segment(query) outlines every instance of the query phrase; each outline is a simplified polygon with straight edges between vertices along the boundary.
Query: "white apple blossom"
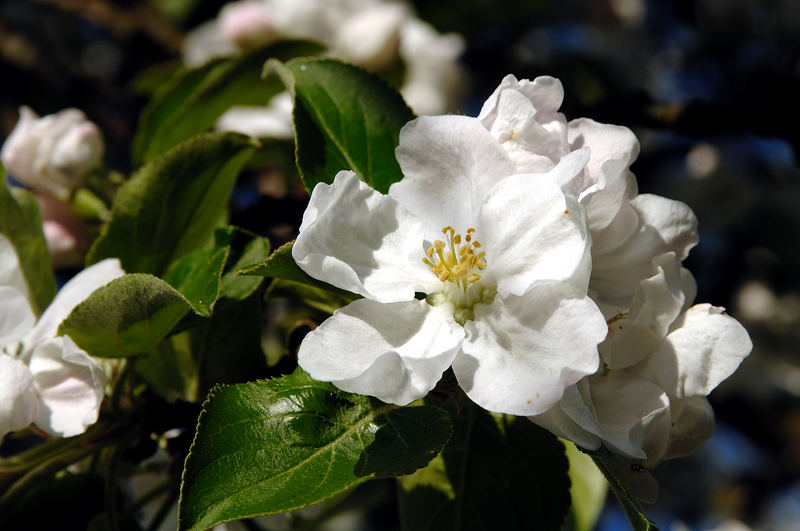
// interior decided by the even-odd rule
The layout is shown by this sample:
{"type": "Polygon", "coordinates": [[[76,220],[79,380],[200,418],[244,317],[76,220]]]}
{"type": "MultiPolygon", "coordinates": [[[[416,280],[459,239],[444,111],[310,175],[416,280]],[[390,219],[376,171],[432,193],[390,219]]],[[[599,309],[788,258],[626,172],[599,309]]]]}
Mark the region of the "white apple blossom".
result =
{"type": "MultiPolygon", "coordinates": [[[[585,448],[597,449],[602,443],[640,473],[663,459],[688,454],[703,442],[713,430],[713,412],[705,397],[720,382],[729,376],[753,347],[744,328],[721,309],[706,304],[691,306],[696,291],[691,274],[679,265],[697,241],[696,218],[686,204],[649,194],[637,195],[637,184],[630,168],[640,148],[630,129],[583,119],[568,121],[558,110],[564,97],[561,82],[548,76],[529,81],[507,76],[482,108],[479,118],[515,162],[518,171],[547,171],[575,151],[588,148],[592,153],[581,179],[574,179],[565,186],[577,195],[586,212],[592,240],[589,293],[607,318],[609,334],[599,348],[603,362],[600,371],[567,389],[557,407],[531,420],[585,448]]],[[[641,474],[632,474],[644,498],[653,498],[657,485],[641,474]]]]}
{"type": "MultiPolygon", "coordinates": [[[[753,347],[746,330],[722,309],[708,304],[691,305],[695,291],[694,282],[687,270],[683,269],[674,253],[667,253],[654,259],[655,275],[641,283],[628,313],[610,321],[608,338],[601,347],[604,363],[601,370],[568,389],[558,405],[544,414],[531,418],[539,425],[588,449],[597,449],[602,444],[620,456],[620,463],[629,465],[642,477],[646,477],[646,471],[663,460],[688,455],[709,438],[714,426],[713,411],[706,397],[718,384],[732,374],[753,347]],[[605,360],[615,360],[619,365],[612,369],[605,360]]],[[[637,479],[641,486],[637,493],[644,501],[654,501],[658,486],[652,481],[637,479]]]]}
{"type": "MultiPolygon", "coordinates": [[[[64,285],[50,305],[37,320],[27,297],[27,289],[21,274],[9,275],[0,274],[0,355],[0,437],[6,433],[24,428],[33,423],[42,430],[52,435],[68,437],[82,433],[96,420],[104,393],[106,380],[102,366],[81,349],[67,336],[57,336],[58,327],[75,306],[102,285],[124,274],[118,260],[109,258],[84,270],[64,285]]],[[[0,235],[0,272],[19,271],[19,261],[12,245],[5,236],[0,235]]]]}
{"type": "Polygon", "coordinates": [[[427,394],[451,365],[462,388],[473,401],[490,411],[528,415],[544,412],[559,400],[565,388],[598,368],[597,345],[607,334],[606,322],[593,302],[576,285],[587,283],[589,272],[585,257],[589,243],[585,217],[576,197],[563,191],[559,184],[580,175],[589,151],[577,150],[545,174],[518,174],[510,157],[476,119],[458,116],[416,118],[402,129],[396,155],[404,176],[385,196],[373,190],[348,171],[339,172],[331,185],[319,184],[314,189],[293,248],[293,258],[309,275],[365,297],[343,308],[304,338],[299,351],[299,364],[316,379],[330,381],[343,390],[375,396],[387,402],[404,405],[427,394]]]}
{"type": "MultiPolygon", "coordinates": [[[[372,71],[381,71],[400,61],[405,71],[401,92],[409,105],[417,114],[439,114],[453,110],[464,76],[458,60],[464,48],[463,38],[455,34],[440,35],[432,26],[415,17],[410,4],[399,0],[246,0],[226,4],[219,16],[190,32],[184,43],[184,60],[188,66],[199,66],[213,58],[233,56],[242,51],[280,39],[303,39],[316,41],[326,45],[330,56],[372,71]]],[[[222,115],[216,126],[219,130],[232,130],[255,136],[289,138],[293,136],[291,113],[282,102],[265,106],[237,106],[222,115]]],[[[275,97],[281,100],[290,99],[287,93],[275,97]]]]}
{"type": "Polygon", "coordinates": [[[89,172],[99,166],[104,152],[104,143],[99,129],[80,110],[72,108],[39,118],[30,108],[23,106],[20,110],[20,119],[5,142],[0,154],[3,164],[15,179],[37,191],[51,194],[62,199],[80,186],[89,172]]]}

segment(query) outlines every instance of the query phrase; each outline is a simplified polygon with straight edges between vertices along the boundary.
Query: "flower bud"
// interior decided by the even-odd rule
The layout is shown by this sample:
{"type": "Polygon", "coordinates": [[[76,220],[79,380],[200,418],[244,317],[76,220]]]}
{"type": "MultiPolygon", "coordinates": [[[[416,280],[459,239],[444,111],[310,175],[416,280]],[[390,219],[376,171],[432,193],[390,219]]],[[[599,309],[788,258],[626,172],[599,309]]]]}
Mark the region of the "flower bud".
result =
{"type": "Polygon", "coordinates": [[[72,108],[39,118],[30,108],[23,106],[20,110],[20,119],[3,146],[0,157],[7,170],[17,180],[37,191],[51,194],[63,199],[81,185],[88,173],[100,164],[104,149],[104,143],[100,132],[95,124],[87,120],[82,111],[72,108]]]}
{"type": "Polygon", "coordinates": [[[241,49],[254,48],[268,43],[274,40],[276,34],[270,14],[267,8],[262,2],[248,0],[227,4],[220,12],[219,18],[220,30],[223,39],[234,44],[241,49]]]}
{"type": "Polygon", "coordinates": [[[407,9],[402,4],[389,2],[377,5],[358,13],[346,20],[337,33],[334,45],[335,55],[369,70],[379,70],[390,65],[398,56],[399,36],[402,25],[409,16],[407,9]]]}

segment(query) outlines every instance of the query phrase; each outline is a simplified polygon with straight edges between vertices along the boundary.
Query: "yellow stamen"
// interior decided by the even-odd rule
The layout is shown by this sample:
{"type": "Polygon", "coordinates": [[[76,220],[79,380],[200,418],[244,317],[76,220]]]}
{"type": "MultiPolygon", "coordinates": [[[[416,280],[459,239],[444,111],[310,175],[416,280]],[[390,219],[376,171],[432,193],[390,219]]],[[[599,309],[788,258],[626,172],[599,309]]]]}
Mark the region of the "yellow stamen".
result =
{"type": "Polygon", "coordinates": [[[447,226],[442,229],[442,233],[446,235],[446,241],[436,239],[431,246],[424,251],[427,257],[422,260],[443,283],[447,281],[459,284],[463,289],[467,288],[468,283],[474,283],[481,279],[480,271],[486,269],[487,265],[485,258],[485,252],[475,252],[481,247],[481,243],[473,238],[475,228],[469,228],[465,236],[456,232],[451,226],[447,226]]]}

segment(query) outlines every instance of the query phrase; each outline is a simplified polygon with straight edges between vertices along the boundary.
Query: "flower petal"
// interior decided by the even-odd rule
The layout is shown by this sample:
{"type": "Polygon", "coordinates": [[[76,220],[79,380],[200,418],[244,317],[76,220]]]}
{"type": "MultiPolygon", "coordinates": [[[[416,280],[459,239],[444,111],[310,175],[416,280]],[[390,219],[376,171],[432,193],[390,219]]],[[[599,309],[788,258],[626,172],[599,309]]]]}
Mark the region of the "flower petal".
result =
{"type": "Polygon", "coordinates": [[[585,184],[582,190],[581,201],[586,209],[593,234],[605,228],[615,219],[622,208],[630,208],[628,200],[636,194],[635,181],[629,179],[629,168],[638,155],[639,145],[635,136],[627,127],[598,123],[591,119],[581,118],[569,122],[569,143],[572,150],[588,147],[592,152],[585,171],[585,184]]]}
{"type": "Polygon", "coordinates": [[[436,385],[442,374],[451,364],[464,336],[464,330],[452,319],[452,309],[448,306],[430,306],[424,300],[384,304],[364,299],[360,299],[334,312],[333,316],[304,338],[298,354],[298,364],[317,380],[329,381],[345,391],[374,396],[386,402],[405,405],[424,396],[436,385]]]}
{"type": "Polygon", "coordinates": [[[126,274],[117,258],[103,260],[85,269],[72,278],[61,288],[52,302],[42,315],[30,333],[23,341],[26,346],[26,350],[30,350],[40,341],[55,337],[61,323],[77,305],[91,295],[94,291],[113,280],[126,274]]]}
{"type": "Polygon", "coordinates": [[[4,347],[9,347],[13,348],[16,343],[20,341],[22,337],[32,329],[36,320],[35,316],[26,297],[19,291],[12,287],[0,286],[0,301],[2,301],[2,305],[0,305],[0,350],[4,347]]]}
{"type": "MultiPolygon", "coordinates": [[[[553,170],[545,176],[531,175],[515,175],[503,180],[493,187],[480,213],[476,235],[484,245],[487,264],[487,281],[496,285],[500,296],[511,294],[520,295],[538,282],[571,278],[581,264],[590,241],[583,209],[574,197],[566,196],[558,185],[552,182],[560,179],[556,175],[570,176],[580,172],[589,153],[583,151],[570,154],[553,170]]],[[[589,272],[587,268],[581,272],[585,277],[578,284],[586,284],[589,272]]]]}
{"type": "Polygon", "coordinates": [[[515,173],[514,165],[504,150],[477,119],[461,116],[448,115],[444,116],[423,116],[408,123],[401,130],[396,156],[404,175],[403,179],[390,187],[388,194],[423,221],[428,239],[440,238],[442,227],[451,226],[461,232],[472,226],[491,186],[502,179],[515,173]]]}
{"type": "Polygon", "coordinates": [[[584,389],[588,392],[587,378],[583,378],[574,385],[568,387],[558,404],[542,414],[528,417],[533,422],[549,431],[557,436],[571,441],[579,447],[589,450],[596,450],[602,445],[602,439],[595,434],[599,432],[595,412],[587,403],[592,401],[583,399],[582,393],[584,389]]]}
{"type": "Polygon", "coordinates": [[[635,233],[626,241],[612,252],[601,254],[593,253],[593,265],[591,281],[591,289],[597,293],[598,300],[605,302],[613,302],[625,305],[637,290],[640,282],[652,275],[652,258],[672,250],[681,261],[687,256],[689,249],[697,243],[697,220],[690,208],[684,203],[649,194],[643,194],[632,200],[631,205],[639,216],[639,224],[635,233]]]}
{"type": "Polygon", "coordinates": [[[564,92],[562,84],[558,79],[548,76],[539,76],[532,81],[528,80],[519,80],[514,76],[510,74],[505,76],[498,87],[486,101],[479,114],[478,119],[490,130],[498,115],[498,106],[502,91],[509,89],[519,91],[530,101],[537,111],[540,122],[549,121],[545,116],[549,117],[557,112],[563,102],[564,92]]]}
{"type": "Polygon", "coordinates": [[[28,296],[28,288],[20,264],[16,251],[10,240],[0,233],[0,286],[12,287],[19,291],[26,297],[28,296]]]}
{"type": "Polygon", "coordinates": [[[671,399],[694,396],[706,396],[721,382],[732,374],[752,349],[752,343],[744,327],[725,313],[724,309],[706,304],[699,304],[692,307],[680,317],[659,349],[639,365],[633,368],[638,377],[654,382],[667,392],[671,399]]]}
{"type": "Polygon", "coordinates": [[[600,351],[607,366],[611,369],[619,369],[633,365],[657,349],[666,336],[672,324],[683,310],[686,299],[684,291],[684,277],[691,274],[681,267],[679,261],[673,252],[656,257],[653,261],[655,275],[641,282],[626,315],[605,315],[609,322],[608,338],[600,345],[600,351]]]}
{"type": "Polygon", "coordinates": [[[663,459],[669,459],[687,456],[692,453],[711,437],[714,427],[714,413],[711,405],[705,397],[694,396],[674,400],[671,405],[672,421],[672,429],[670,435],[669,445],[663,459]]]}
{"type": "Polygon", "coordinates": [[[598,434],[608,447],[619,453],[638,459],[659,459],[663,454],[668,444],[670,425],[670,400],[661,388],[650,382],[630,377],[619,371],[610,371],[606,376],[596,375],[589,377],[592,403],[597,416],[598,434]]]}
{"type": "Polygon", "coordinates": [[[466,321],[467,336],[460,354],[453,363],[453,369],[461,386],[473,401],[490,411],[519,415],[536,415],[546,411],[560,400],[565,389],[586,375],[594,373],[598,366],[597,344],[604,339],[607,329],[605,321],[593,302],[565,283],[551,283],[536,286],[522,296],[497,297],[490,305],[477,304],[474,310],[474,321],[466,321]]]}
{"type": "Polygon", "coordinates": [[[33,385],[33,376],[26,365],[9,355],[0,352],[0,438],[7,433],[27,427],[34,419],[38,406],[38,402],[33,385]]]}
{"type": "Polygon", "coordinates": [[[395,200],[374,190],[358,179],[354,172],[344,171],[338,173],[332,185],[318,184],[314,189],[300,228],[300,233],[292,249],[292,255],[299,266],[310,275],[338,287],[381,302],[411,301],[417,292],[428,293],[441,284],[436,277],[424,263],[423,232],[421,223],[395,200]]]}
{"type": "Polygon", "coordinates": [[[83,433],[88,426],[96,422],[104,393],[106,379],[102,368],[98,363],[82,350],[67,336],[49,339],[37,345],[31,356],[29,366],[41,404],[33,421],[41,429],[53,435],[68,437],[83,433]]]}

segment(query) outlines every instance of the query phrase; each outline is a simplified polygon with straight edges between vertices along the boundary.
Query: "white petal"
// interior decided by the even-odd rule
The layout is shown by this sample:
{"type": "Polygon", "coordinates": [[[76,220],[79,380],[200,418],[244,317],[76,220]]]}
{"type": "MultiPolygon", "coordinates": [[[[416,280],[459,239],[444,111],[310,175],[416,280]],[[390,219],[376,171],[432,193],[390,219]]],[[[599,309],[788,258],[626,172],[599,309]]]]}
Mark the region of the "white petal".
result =
{"type": "Polygon", "coordinates": [[[604,254],[598,254],[593,251],[593,264],[591,286],[601,301],[627,303],[634,294],[640,282],[652,275],[652,258],[672,250],[681,261],[687,256],[689,250],[697,241],[697,220],[690,208],[683,203],[654,195],[642,194],[630,202],[639,217],[639,224],[637,230],[627,241],[612,252],[604,254]]]}
{"type": "Polygon", "coordinates": [[[9,355],[0,352],[0,438],[7,433],[27,427],[33,420],[37,410],[38,402],[33,385],[33,376],[26,365],[9,355]]]}
{"type": "MultiPolygon", "coordinates": [[[[578,268],[590,242],[583,210],[574,198],[564,195],[559,186],[551,183],[551,179],[532,175],[516,175],[503,180],[493,187],[480,213],[476,236],[484,245],[487,264],[487,282],[495,284],[502,297],[511,293],[520,295],[538,282],[571,278],[578,268]]],[[[562,165],[576,172],[580,172],[580,164],[572,164],[576,159],[578,163],[586,160],[576,153],[567,157],[552,173],[559,172],[562,165]]]]}
{"type": "Polygon", "coordinates": [[[549,431],[557,436],[571,441],[579,447],[589,450],[596,450],[602,445],[602,439],[596,435],[599,429],[594,411],[586,402],[582,396],[579,387],[585,387],[586,377],[566,389],[562,398],[556,405],[543,414],[527,417],[533,422],[549,431]]]}
{"type": "Polygon", "coordinates": [[[401,302],[384,304],[364,299],[360,299],[334,312],[333,316],[304,338],[298,354],[298,364],[315,379],[327,381],[346,391],[374,396],[386,402],[405,405],[426,395],[436,384],[445,370],[450,366],[463,339],[464,331],[452,318],[452,308],[445,306],[432,307],[424,301],[401,302]]]}
{"type": "Polygon", "coordinates": [[[53,435],[68,437],[83,433],[88,426],[96,422],[104,393],[106,379],[102,367],[82,350],[67,336],[47,340],[37,345],[32,354],[29,365],[41,404],[34,421],[39,428],[53,435]]]}
{"type": "Polygon", "coordinates": [[[423,229],[421,223],[395,200],[374,190],[358,179],[354,172],[338,172],[332,185],[320,183],[314,189],[300,228],[300,233],[293,246],[292,255],[299,266],[310,275],[338,287],[381,302],[409,301],[413,299],[416,292],[430,292],[441,284],[428,266],[424,265],[423,229]]]}
{"type": "Polygon", "coordinates": [[[12,346],[22,339],[24,335],[28,333],[34,325],[36,318],[30,306],[26,297],[16,289],[11,287],[0,286],[0,327],[0,350],[4,347],[12,346]]]}
{"type": "Polygon", "coordinates": [[[565,139],[566,127],[561,131],[554,131],[552,126],[546,129],[538,120],[539,116],[537,110],[527,96],[517,90],[507,89],[500,93],[497,110],[497,116],[490,128],[491,133],[509,154],[515,164],[517,173],[542,173],[550,170],[569,149],[565,139]]]}
{"type": "Polygon", "coordinates": [[[590,119],[582,118],[569,122],[569,142],[572,150],[587,147],[591,150],[591,157],[586,167],[584,193],[581,197],[581,202],[585,207],[589,218],[590,228],[594,233],[607,227],[615,218],[621,208],[630,208],[627,201],[635,194],[635,190],[629,190],[629,167],[637,157],[639,150],[639,144],[634,134],[626,127],[598,123],[590,119]]]}
{"type": "Polygon", "coordinates": [[[390,187],[389,194],[424,222],[428,239],[441,238],[440,228],[452,226],[460,233],[472,226],[491,186],[502,179],[515,173],[513,163],[503,149],[477,119],[460,116],[448,115],[431,117],[423,116],[408,123],[401,130],[396,156],[404,175],[403,179],[390,187]]]}
{"type": "Polygon", "coordinates": [[[543,122],[547,120],[545,116],[549,117],[557,112],[563,102],[564,92],[562,84],[558,79],[548,76],[539,76],[532,81],[526,80],[518,81],[516,77],[509,74],[503,79],[498,87],[483,105],[478,118],[490,129],[497,118],[498,103],[502,92],[507,89],[518,90],[531,102],[540,116],[539,121],[543,122]]]}
{"type": "Polygon", "coordinates": [[[291,97],[288,92],[282,92],[272,98],[267,106],[238,106],[232,107],[219,117],[215,125],[215,130],[238,132],[255,137],[262,138],[292,139],[294,135],[292,119],[292,105],[291,97]]]}
{"type": "Polygon", "coordinates": [[[552,283],[536,286],[523,296],[496,297],[491,305],[478,304],[474,309],[474,320],[466,323],[467,338],[464,342],[463,351],[452,364],[460,385],[473,401],[490,411],[519,415],[535,415],[545,412],[560,400],[565,389],[584,376],[595,372],[598,366],[597,344],[605,337],[607,327],[602,315],[592,301],[564,283],[552,283]]]}
{"type": "Polygon", "coordinates": [[[664,452],[668,443],[670,426],[670,401],[665,392],[652,382],[629,377],[621,371],[610,371],[606,376],[596,375],[589,377],[592,403],[596,413],[599,430],[598,436],[602,438],[607,446],[617,452],[638,459],[646,459],[659,458],[664,452]]]}
{"type": "Polygon", "coordinates": [[[61,323],[77,305],[91,295],[94,291],[108,283],[112,280],[125,274],[118,259],[114,258],[104,260],[90,266],[79,273],[69,281],[61,288],[52,302],[42,315],[31,332],[23,341],[27,350],[43,340],[55,337],[61,323]]]}
{"type": "Polygon", "coordinates": [[[606,318],[610,320],[608,336],[600,347],[600,352],[609,369],[617,369],[633,365],[651,353],[662,343],[671,325],[683,310],[686,297],[683,289],[686,276],[691,274],[683,268],[673,252],[656,257],[653,261],[655,274],[640,283],[626,316],[611,316],[606,313],[606,318]]]}
{"type": "Polygon", "coordinates": [[[673,423],[668,448],[662,459],[669,459],[687,456],[692,453],[711,437],[714,427],[714,412],[706,397],[694,396],[690,397],[677,399],[672,402],[671,408],[673,423]]]}
{"type": "Polygon", "coordinates": [[[28,297],[28,288],[20,264],[16,251],[10,240],[0,233],[0,286],[12,287],[21,292],[24,296],[28,297]]]}
{"type": "Polygon", "coordinates": [[[724,313],[724,309],[706,304],[700,304],[692,307],[674,324],[671,331],[661,346],[656,352],[634,369],[640,377],[655,382],[673,398],[708,395],[718,384],[732,374],[752,349],[752,343],[745,329],[736,320],[724,313]]]}

